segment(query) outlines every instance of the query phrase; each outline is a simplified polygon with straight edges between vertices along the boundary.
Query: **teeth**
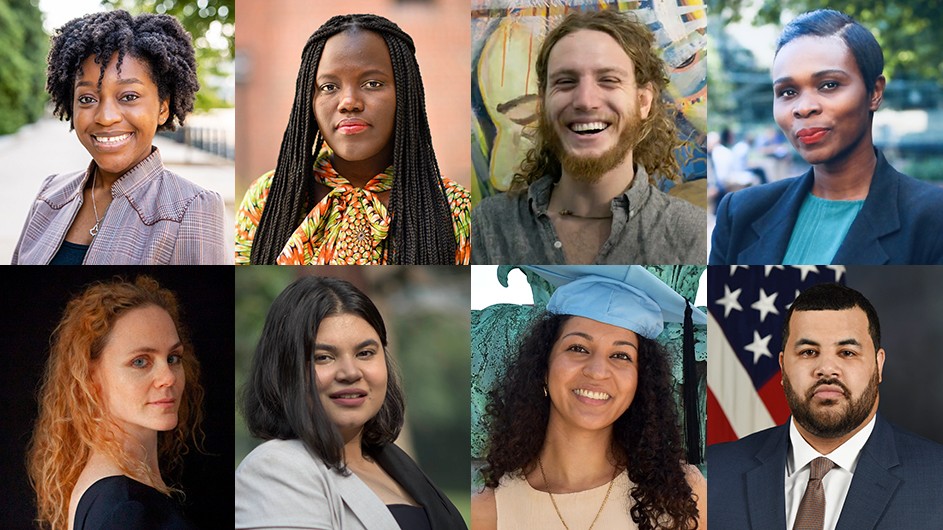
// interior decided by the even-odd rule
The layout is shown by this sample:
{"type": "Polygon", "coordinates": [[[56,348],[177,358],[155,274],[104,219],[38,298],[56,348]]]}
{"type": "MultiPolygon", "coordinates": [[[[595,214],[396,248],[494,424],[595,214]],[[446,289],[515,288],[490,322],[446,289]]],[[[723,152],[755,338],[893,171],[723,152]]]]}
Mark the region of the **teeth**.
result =
{"type": "Polygon", "coordinates": [[[101,143],[117,143],[123,141],[131,136],[130,132],[117,136],[113,136],[109,137],[105,136],[95,136],[95,139],[101,143]]]}
{"type": "Polygon", "coordinates": [[[610,399],[612,397],[608,394],[603,392],[598,392],[582,389],[577,389],[572,391],[577,395],[585,397],[596,400],[602,400],[602,401],[610,399]]]}
{"type": "Polygon", "coordinates": [[[589,123],[575,123],[570,125],[570,129],[575,132],[601,131],[607,128],[609,126],[603,122],[591,122],[589,123]]]}
{"type": "Polygon", "coordinates": [[[336,396],[337,398],[344,399],[352,399],[356,398],[361,397],[361,394],[346,394],[344,395],[340,395],[336,396]]]}

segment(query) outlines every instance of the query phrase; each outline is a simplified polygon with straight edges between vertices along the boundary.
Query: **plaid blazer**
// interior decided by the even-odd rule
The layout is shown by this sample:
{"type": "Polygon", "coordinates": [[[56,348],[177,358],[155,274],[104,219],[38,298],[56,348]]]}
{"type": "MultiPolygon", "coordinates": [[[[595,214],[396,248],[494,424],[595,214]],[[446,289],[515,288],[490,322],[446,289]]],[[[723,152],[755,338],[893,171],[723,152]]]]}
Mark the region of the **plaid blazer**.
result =
{"type": "MultiPolygon", "coordinates": [[[[102,221],[99,232],[90,245],[83,264],[232,264],[232,259],[224,246],[223,218],[223,203],[219,193],[202,188],[165,169],[162,163],[159,151],[155,148],[152,154],[116,181],[112,187],[113,200],[102,221]]],[[[93,161],[86,170],[50,176],[46,178],[31,208],[12,258],[12,264],[48,264],[59,249],[83,201],[82,191],[94,167],[93,161]]]]}

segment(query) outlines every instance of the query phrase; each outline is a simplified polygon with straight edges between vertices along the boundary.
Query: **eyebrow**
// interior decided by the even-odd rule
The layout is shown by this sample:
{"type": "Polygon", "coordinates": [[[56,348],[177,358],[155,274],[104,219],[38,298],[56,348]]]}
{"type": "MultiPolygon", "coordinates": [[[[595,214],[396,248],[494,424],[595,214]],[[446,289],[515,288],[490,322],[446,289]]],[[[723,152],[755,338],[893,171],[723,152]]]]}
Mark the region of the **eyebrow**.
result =
{"type": "MultiPolygon", "coordinates": [[[[563,68],[558,70],[553,71],[548,74],[548,78],[565,75],[577,77],[580,73],[577,69],[571,68],[563,68]]],[[[595,75],[614,73],[622,75],[627,75],[627,71],[623,69],[615,67],[604,67],[592,71],[595,75]]]]}
{"type": "MultiPolygon", "coordinates": [[[[335,353],[340,350],[338,347],[330,344],[320,343],[315,343],[314,348],[316,350],[322,350],[331,352],[335,353]]],[[[372,339],[368,339],[361,342],[354,346],[354,350],[359,350],[365,348],[369,346],[379,347],[379,343],[372,339]]]]}
{"type": "MultiPolygon", "coordinates": [[[[586,333],[578,331],[574,331],[567,334],[560,338],[563,339],[568,337],[574,335],[578,336],[590,341],[596,340],[590,335],[586,333]]],[[[613,341],[613,345],[617,345],[630,346],[636,349],[638,349],[637,345],[629,341],[621,340],[613,341]]]]}
{"type": "MultiPolygon", "coordinates": [[[[359,73],[359,77],[371,76],[380,75],[386,76],[390,76],[393,74],[391,72],[387,72],[381,69],[376,68],[372,68],[363,71],[359,73]]],[[[322,77],[335,78],[339,75],[332,72],[318,72],[316,78],[323,78],[322,77]]]]}
{"type": "MultiPolygon", "coordinates": [[[[856,339],[852,338],[848,338],[836,342],[835,345],[842,346],[857,346],[861,347],[863,345],[856,339]]],[[[803,345],[817,346],[821,346],[821,344],[815,341],[810,339],[800,338],[795,342],[794,347],[805,346],[803,345]]]]}
{"type": "MultiPolygon", "coordinates": [[[[811,77],[815,79],[837,75],[848,77],[850,75],[847,71],[839,69],[828,69],[813,73],[811,77]]],[[[774,85],[794,82],[794,78],[789,76],[774,79],[773,84],[774,85]]]]}
{"type": "MultiPolygon", "coordinates": [[[[121,85],[140,84],[145,84],[137,78],[131,77],[133,78],[118,78],[117,84],[121,85]]],[[[94,83],[90,81],[78,81],[75,86],[76,88],[81,87],[92,86],[96,86],[97,83],[94,83]]]]}
{"type": "MultiPolygon", "coordinates": [[[[126,355],[136,355],[144,353],[151,354],[157,354],[162,351],[158,349],[150,346],[143,346],[128,351],[126,355]]],[[[178,349],[182,348],[183,345],[181,341],[179,341],[167,350],[171,352],[178,349]]]]}

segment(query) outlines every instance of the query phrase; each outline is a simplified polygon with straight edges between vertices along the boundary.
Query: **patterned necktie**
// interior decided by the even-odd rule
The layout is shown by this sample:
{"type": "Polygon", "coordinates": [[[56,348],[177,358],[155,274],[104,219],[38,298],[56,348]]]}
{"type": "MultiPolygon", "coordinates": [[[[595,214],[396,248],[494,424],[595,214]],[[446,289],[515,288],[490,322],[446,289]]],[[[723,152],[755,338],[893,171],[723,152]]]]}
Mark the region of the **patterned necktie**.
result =
{"type": "Polygon", "coordinates": [[[817,457],[811,463],[811,470],[809,482],[800,503],[793,530],[822,530],[824,525],[825,505],[825,494],[822,479],[835,465],[832,461],[825,457],[817,457]]]}

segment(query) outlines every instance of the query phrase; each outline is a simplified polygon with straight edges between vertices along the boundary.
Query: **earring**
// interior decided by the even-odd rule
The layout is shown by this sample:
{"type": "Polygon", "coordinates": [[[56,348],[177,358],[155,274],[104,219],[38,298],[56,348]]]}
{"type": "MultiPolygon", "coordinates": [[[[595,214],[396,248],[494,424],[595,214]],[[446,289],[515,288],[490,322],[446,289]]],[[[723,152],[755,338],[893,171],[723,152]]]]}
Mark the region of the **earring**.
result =
{"type": "Polygon", "coordinates": [[[545,384],[543,387],[544,398],[548,396],[548,392],[547,387],[545,384]]]}

